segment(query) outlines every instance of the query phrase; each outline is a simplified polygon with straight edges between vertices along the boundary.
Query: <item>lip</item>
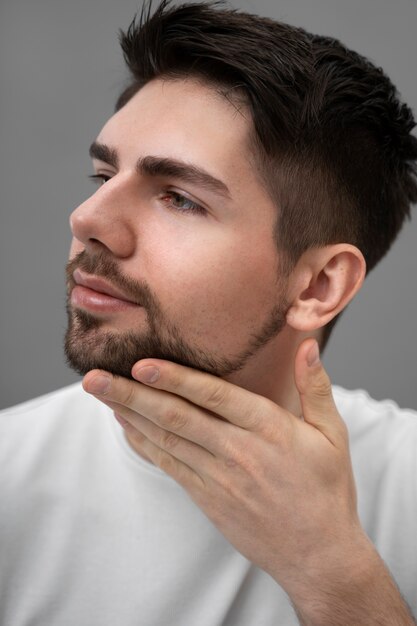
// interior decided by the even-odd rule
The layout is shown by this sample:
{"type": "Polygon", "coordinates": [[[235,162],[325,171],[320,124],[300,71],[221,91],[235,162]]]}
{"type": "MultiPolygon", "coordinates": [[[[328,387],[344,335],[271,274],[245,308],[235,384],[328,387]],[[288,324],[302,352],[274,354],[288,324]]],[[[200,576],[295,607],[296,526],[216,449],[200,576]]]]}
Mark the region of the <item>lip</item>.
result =
{"type": "Polygon", "coordinates": [[[125,310],[134,307],[141,307],[137,303],[133,301],[111,284],[103,278],[87,274],[77,268],[73,273],[73,279],[75,284],[71,292],[71,304],[76,307],[93,311],[97,313],[110,313],[125,310]]]}
{"type": "Polygon", "coordinates": [[[108,295],[119,300],[133,304],[137,304],[119,291],[112,285],[100,277],[97,277],[86,274],[77,268],[72,275],[76,284],[87,288],[102,294],[108,295]]]}

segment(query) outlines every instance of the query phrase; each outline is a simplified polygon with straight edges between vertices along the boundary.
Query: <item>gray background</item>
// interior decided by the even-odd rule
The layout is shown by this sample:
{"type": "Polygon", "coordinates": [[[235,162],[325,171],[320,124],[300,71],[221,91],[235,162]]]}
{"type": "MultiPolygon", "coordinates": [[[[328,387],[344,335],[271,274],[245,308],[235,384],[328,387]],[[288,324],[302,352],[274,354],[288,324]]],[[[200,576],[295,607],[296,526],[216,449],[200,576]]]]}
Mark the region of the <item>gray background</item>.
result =
{"type": "MultiPolygon", "coordinates": [[[[62,348],[62,338],[66,326],[64,272],[70,240],[68,218],[71,210],[93,191],[87,176],[91,169],[87,154],[88,146],[112,111],[116,97],[125,83],[126,74],[117,40],[118,28],[127,28],[141,1],[127,0],[0,0],[0,205],[1,209],[0,258],[1,311],[0,348],[0,407],[10,405],[78,380],[65,364],[62,348]]],[[[417,221],[415,217],[405,227],[393,249],[366,281],[364,289],[342,318],[328,347],[325,362],[334,382],[349,388],[364,387],[377,399],[391,397],[401,405],[417,408],[416,353],[417,254],[415,248],[417,221]]],[[[235,1],[233,6],[286,21],[318,33],[336,36],[384,68],[413,110],[417,112],[417,48],[415,30],[417,23],[417,0],[311,0],[235,1]]]]}

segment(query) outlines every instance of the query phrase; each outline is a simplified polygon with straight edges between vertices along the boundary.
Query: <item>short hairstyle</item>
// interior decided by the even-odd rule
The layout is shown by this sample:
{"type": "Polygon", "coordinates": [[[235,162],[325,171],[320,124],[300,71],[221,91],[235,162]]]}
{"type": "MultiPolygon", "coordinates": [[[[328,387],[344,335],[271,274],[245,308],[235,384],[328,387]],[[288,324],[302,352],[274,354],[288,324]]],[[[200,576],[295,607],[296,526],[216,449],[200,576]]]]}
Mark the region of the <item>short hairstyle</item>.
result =
{"type": "MultiPolygon", "coordinates": [[[[251,113],[253,124],[252,143],[253,153],[264,183],[277,208],[275,239],[284,260],[285,272],[289,273],[303,253],[308,249],[342,242],[356,245],[363,253],[369,272],[387,252],[410,212],[410,204],[417,201],[417,138],[410,134],[415,124],[411,109],[400,101],[396,88],[380,68],[333,38],[311,34],[305,30],[266,18],[221,7],[219,2],[194,3],[172,6],[170,0],[163,0],[152,13],[152,2],[147,2],[125,32],[120,32],[120,42],[131,77],[130,82],[117,101],[117,111],[146,83],[158,77],[169,79],[195,77],[217,87],[232,102],[243,98],[251,113]]],[[[323,329],[321,341],[324,348],[336,318],[323,329]]]]}

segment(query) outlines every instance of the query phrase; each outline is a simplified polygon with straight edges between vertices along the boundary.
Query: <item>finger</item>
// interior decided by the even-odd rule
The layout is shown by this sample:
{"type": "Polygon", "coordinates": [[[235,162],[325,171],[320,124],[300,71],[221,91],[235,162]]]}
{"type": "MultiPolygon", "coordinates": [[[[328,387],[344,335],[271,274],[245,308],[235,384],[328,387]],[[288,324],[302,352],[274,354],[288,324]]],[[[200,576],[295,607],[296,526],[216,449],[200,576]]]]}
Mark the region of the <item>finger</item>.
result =
{"type": "Polygon", "coordinates": [[[137,380],[153,387],[167,391],[184,398],[196,405],[213,412],[229,422],[244,429],[254,431],[261,431],[266,427],[270,427],[272,422],[277,420],[277,405],[267,399],[212,375],[171,362],[151,359],[141,361],[132,368],[132,376],[137,380]]]}
{"type": "Polygon", "coordinates": [[[158,426],[200,446],[216,456],[224,456],[224,450],[229,440],[233,435],[231,425],[209,414],[186,400],[164,390],[156,389],[122,377],[115,377],[108,373],[97,370],[93,370],[84,377],[83,384],[84,389],[108,405],[115,403],[130,410],[122,415],[134,426],[139,424],[136,414],[143,416],[158,426]],[[104,375],[109,385],[100,387],[99,381],[104,375]]]}
{"type": "Polygon", "coordinates": [[[129,431],[128,436],[130,443],[135,450],[146,458],[152,463],[174,479],[179,484],[192,494],[205,488],[205,482],[203,478],[185,463],[172,455],[167,451],[161,448],[136,429],[129,431]]]}
{"type": "Polygon", "coordinates": [[[338,445],[341,439],[346,440],[346,427],[336,407],[333,397],[331,382],[320,360],[319,349],[316,339],[309,338],[300,345],[295,358],[295,381],[300,397],[304,421],[309,423],[322,432],[334,445],[338,445]]]}
{"type": "Polygon", "coordinates": [[[110,401],[103,402],[112,409],[114,413],[126,421],[125,429],[129,439],[133,436],[140,434],[150,441],[158,447],[185,464],[200,475],[207,475],[212,469],[214,455],[202,447],[173,433],[158,426],[144,416],[133,411],[123,405],[110,401]]]}

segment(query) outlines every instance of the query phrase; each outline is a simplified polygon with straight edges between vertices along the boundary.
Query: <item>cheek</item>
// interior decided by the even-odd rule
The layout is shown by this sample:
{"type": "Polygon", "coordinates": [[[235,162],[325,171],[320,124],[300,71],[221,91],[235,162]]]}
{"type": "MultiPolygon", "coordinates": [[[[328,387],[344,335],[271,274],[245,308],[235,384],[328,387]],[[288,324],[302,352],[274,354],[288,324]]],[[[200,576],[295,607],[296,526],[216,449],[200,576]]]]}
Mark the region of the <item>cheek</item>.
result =
{"type": "Polygon", "coordinates": [[[227,335],[231,338],[237,334],[247,333],[257,329],[277,299],[275,273],[277,260],[275,251],[259,244],[248,246],[248,242],[216,234],[216,237],[192,238],[178,245],[164,249],[160,247],[156,262],[153,266],[150,279],[150,286],[154,281],[154,287],[166,314],[181,328],[187,330],[188,336],[203,337],[213,341],[220,337],[223,344],[227,335]]]}

